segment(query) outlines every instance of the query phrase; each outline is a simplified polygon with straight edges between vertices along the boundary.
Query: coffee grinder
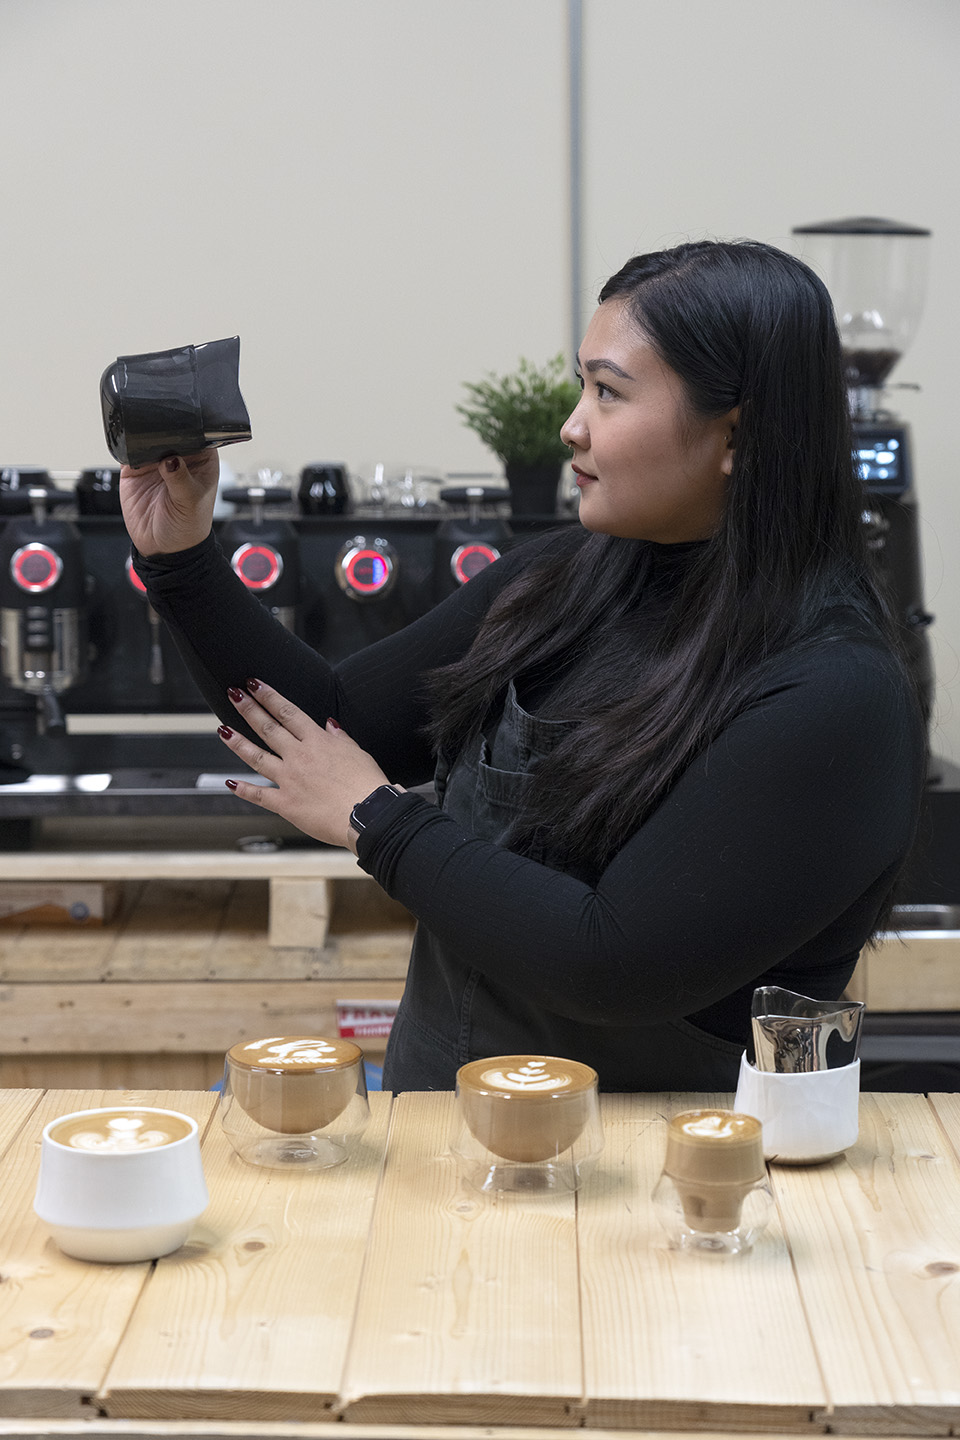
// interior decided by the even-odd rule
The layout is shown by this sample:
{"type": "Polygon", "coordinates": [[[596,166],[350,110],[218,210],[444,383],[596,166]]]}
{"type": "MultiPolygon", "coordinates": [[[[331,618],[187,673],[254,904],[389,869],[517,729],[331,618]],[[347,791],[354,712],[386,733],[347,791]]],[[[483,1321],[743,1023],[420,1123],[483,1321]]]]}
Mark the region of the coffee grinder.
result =
{"type": "Polygon", "coordinates": [[[930,231],[886,219],[862,217],[798,226],[792,232],[801,238],[802,257],[818,273],[833,297],[842,344],[850,406],[855,456],[865,488],[863,519],[868,531],[869,543],[886,578],[889,598],[901,625],[906,652],[929,717],[933,701],[934,673],[927,630],[933,619],[923,604],[922,566],[909,428],[888,406],[889,377],[917,332],[925,299],[930,231]]]}

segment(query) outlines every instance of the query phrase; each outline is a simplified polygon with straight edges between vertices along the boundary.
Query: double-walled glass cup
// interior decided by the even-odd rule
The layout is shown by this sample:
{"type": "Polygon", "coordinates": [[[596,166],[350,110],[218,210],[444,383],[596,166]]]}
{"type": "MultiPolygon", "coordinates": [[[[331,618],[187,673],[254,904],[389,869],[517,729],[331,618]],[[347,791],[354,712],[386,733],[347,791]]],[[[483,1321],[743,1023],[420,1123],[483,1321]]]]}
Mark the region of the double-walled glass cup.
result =
{"type": "Polygon", "coordinates": [[[312,1036],[281,1036],[236,1044],[227,1052],[220,1106],[221,1125],[240,1157],[253,1164],[275,1168],[322,1169],[341,1163],[358,1142],[370,1118],[362,1051],[350,1041],[312,1036]]]}
{"type": "Polygon", "coordinates": [[[659,1220],[675,1245],[684,1249],[733,1254],[748,1250],[768,1222],[772,1199],[765,1169],[761,1123],[754,1117],[723,1109],[710,1108],[683,1112],[669,1121],[664,1169],[652,1195],[659,1220]]]}
{"type": "Polygon", "coordinates": [[[467,1182],[481,1191],[576,1191],[593,1168],[603,1148],[596,1071],[580,1062],[550,1056],[514,1055],[475,1061],[461,1067],[457,1075],[455,1120],[450,1145],[467,1182]]]}

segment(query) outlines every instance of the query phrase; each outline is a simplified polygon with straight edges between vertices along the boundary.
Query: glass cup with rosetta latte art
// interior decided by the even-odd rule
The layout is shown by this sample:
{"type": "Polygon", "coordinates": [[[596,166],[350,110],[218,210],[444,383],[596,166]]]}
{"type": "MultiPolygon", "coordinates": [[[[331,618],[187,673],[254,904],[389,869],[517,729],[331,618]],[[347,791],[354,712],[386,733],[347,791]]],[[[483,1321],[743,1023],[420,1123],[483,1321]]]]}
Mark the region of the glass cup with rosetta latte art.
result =
{"type": "Polygon", "coordinates": [[[511,1055],[470,1062],[457,1072],[456,1109],[451,1145],[465,1179],[480,1191],[576,1191],[595,1165],[603,1144],[599,1113],[597,1074],[592,1068],[579,1062],[551,1056],[511,1055]]]}

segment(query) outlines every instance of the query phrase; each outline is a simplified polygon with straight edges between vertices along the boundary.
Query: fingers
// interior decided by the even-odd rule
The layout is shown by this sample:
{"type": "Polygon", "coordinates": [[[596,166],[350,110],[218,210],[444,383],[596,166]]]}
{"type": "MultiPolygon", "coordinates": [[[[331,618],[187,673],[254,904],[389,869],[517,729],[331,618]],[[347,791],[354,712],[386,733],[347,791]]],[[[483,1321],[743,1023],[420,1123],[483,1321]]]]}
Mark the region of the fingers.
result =
{"type": "Polygon", "coordinates": [[[260,787],[248,782],[239,781],[228,779],[225,783],[238,797],[273,813],[280,813],[279,791],[271,787],[260,787]]]}
{"type": "Polygon", "coordinates": [[[218,729],[218,736],[247,766],[268,780],[278,784],[282,773],[283,762],[278,756],[254,744],[225,725],[221,725],[218,729]]]}
{"type": "Polygon", "coordinates": [[[291,737],[302,742],[316,723],[301,710],[263,682],[253,677],[246,682],[246,691],[231,687],[228,691],[228,698],[247,723],[265,740],[276,753],[281,754],[284,740],[291,737]]]}
{"type": "Polygon", "coordinates": [[[216,449],[197,452],[183,456],[172,456],[137,467],[126,465],[121,466],[120,479],[138,478],[147,475],[159,473],[164,476],[176,476],[183,465],[190,474],[201,470],[207,476],[215,470],[219,474],[219,460],[216,449]]]}

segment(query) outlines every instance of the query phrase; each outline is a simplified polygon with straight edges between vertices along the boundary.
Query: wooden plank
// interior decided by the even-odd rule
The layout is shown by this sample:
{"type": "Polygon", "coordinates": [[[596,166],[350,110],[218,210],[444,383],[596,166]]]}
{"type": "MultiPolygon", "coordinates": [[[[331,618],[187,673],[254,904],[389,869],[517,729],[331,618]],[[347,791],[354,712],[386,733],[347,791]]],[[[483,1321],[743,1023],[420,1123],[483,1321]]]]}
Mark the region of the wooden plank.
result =
{"type": "Polygon", "coordinates": [[[812,1167],[773,1167],[778,1198],[802,1296],[827,1389],[829,1428],[841,1433],[890,1434],[949,1434],[960,1420],[960,1166],[930,1104],[920,1096],[862,1095],[859,1142],[841,1158],[812,1167]]]}
{"type": "Polygon", "coordinates": [[[108,980],[125,977],[149,979],[171,979],[206,978],[211,966],[211,950],[231,893],[232,881],[222,880],[150,881],[143,886],[136,906],[127,917],[102,978],[108,980]]]}
{"type": "MultiPolygon", "coordinates": [[[[268,945],[267,934],[270,916],[269,881],[265,880],[231,881],[231,890],[209,953],[206,979],[227,980],[250,980],[271,978],[281,980],[314,978],[318,951],[301,947],[277,950],[268,945]]],[[[154,978],[166,978],[158,974],[154,978]]]]}
{"type": "MultiPolygon", "coordinates": [[[[507,1423],[495,1427],[467,1425],[392,1425],[342,1423],[333,1431],[329,1422],[291,1422],[117,1421],[96,1418],[85,1421],[19,1421],[13,1429],[0,1418],[0,1436],[11,1435],[16,1440],[50,1440],[54,1437],[80,1437],[84,1440],[154,1440],[158,1437],[168,1437],[172,1440],[571,1440],[569,1427],[532,1427],[507,1423]]],[[[590,1440],[691,1440],[691,1432],[619,1430],[590,1430],[590,1440]]],[[[783,1432],[761,1432],[751,1435],[751,1440],[783,1440],[783,1432]]],[[[698,1440],[720,1440],[720,1432],[693,1432],[698,1440]]]]}
{"type": "Polygon", "coordinates": [[[869,958],[869,952],[864,950],[861,954],[856,967],[844,991],[844,998],[866,1004],[867,1000],[867,989],[869,958]]]}
{"type": "MultiPolygon", "coordinates": [[[[0,1436],[11,1435],[16,1440],[50,1440],[54,1437],[80,1437],[84,1440],[155,1440],[158,1436],[177,1440],[570,1440],[569,1427],[531,1427],[507,1423],[496,1427],[464,1425],[417,1425],[339,1424],[334,1431],[329,1421],[309,1422],[148,1421],[114,1421],[94,1418],[86,1421],[14,1421],[15,1428],[0,1419],[0,1436]]],[[[593,1430],[589,1440],[685,1440],[683,1433],[593,1430]]],[[[782,1433],[753,1436],[750,1440],[782,1440],[782,1433]]],[[[701,1432],[697,1432],[697,1440],[711,1440],[701,1432]]]]}
{"type": "Polygon", "coordinates": [[[753,1249],[740,1256],[712,1256],[673,1249],[656,1216],[651,1197],[664,1161],[667,1119],[678,1111],[702,1105],[731,1105],[732,1096],[610,1095],[602,1097],[606,1143],[600,1167],[579,1195],[579,1230],[587,1426],[750,1430],[813,1428],[813,1413],[823,1408],[825,1394],[792,1271],[790,1255],[776,1215],[753,1249]]]}
{"type": "Polygon", "coordinates": [[[549,1195],[484,1197],[463,1187],[446,1143],[454,1105],[452,1092],[426,1094],[406,1093],[395,1100],[385,1170],[372,1227],[366,1268],[343,1382],[341,1412],[350,1424],[373,1422],[576,1425],[580,1416],[581,1368],[574,1197],[549,1195]]]}
{"type": "Polygon", "coordinates": [[[47,1088],[89,1090],[112,1089],[150,1089],[207,1090],[223,1076],[224,1052],[209,1054],[126,1055],[98,1053],[79,1055],[43,1055],[0,1058],[0,1086],[18,1086],[35,1090],[47,1088]]]}
{"type": "Polygon", "coordinates": [[[960,1009],[960,933],[953,931],[906,932],[902,937],[888,936],[875,949],[865,951],[860,963],[866,967],[866,1000],[873,1011],[931,1011],[960,1009]]]}
{"type": "Polygon", "coordinates": [[[301,877],[292,879],[275,877],[269,881],[270,888],[269,943],[272,947],[295,946],[312,946],[320,948],[325,944],[331,909],[331,881],[323,877],[308,879],[301,877]]]}
{"type": "MultiPolygon", "coordinates": [[[[268,880],[253,879],[241,881],[198,881],[189,887],[183,882],[160,882],[144,886],[142,900],[111,954],[109,968],[101,978],[119,981],[207,980],[310,979],[314,967],[312,952],[300,949],[279,954],[268,945],[267,934],[269,915],[268,880]],[[183,895],[187,904],[180,908],[176,902],[183,895]]],[[[45,973],[34,972],[32,979],[55,978],[45,973]]],[[[78,980],[90,977],[78,972],[71,977],[78,980]]]]}
{"type": "Polygon", "coordinates": [[[344,881],[334,881],[333,907],[330,926],[331,933],[346,934],[396,930],[400,929],[412,931],[414,923],[412,915],[400,904],[388,896],[372,878],[361,875],[348,883],[344,881]]]}
{"type": "Polygon", "coordinates": [[[38,849],[3,854],[4,878],[10,880],[100,880],[113,879],[180,880],[269,878],[273,877],[348,878],[362,876],[356,858],[347,850],[306,848],[284,849],[270,854],[256,854],[233,850],[139,850],[134,848],[115,850],[80,850],[55,852],[38,849]]]}
{"type": "Polygon", "coordinates": [[[58,1115],[103,1104],[153,1104],[181,1110],[206,1124],[215,1104],[215,1096],[168,1092],[104,1091],[98,1092],[50,1091],[41,1098],[4,1158],[4,1203],[0,1210],[0,1350],[4,1360],[0,1379],[0,1416],[79,1417],[89,1413],[89,1401],[97,1393],[150,1269],[150,1264],[94,1265],[64,1256],[32,1209],[38,1170],[38,1141],[44,1125],[58,1115]]]}
{"type": "Polygon", "coordinates": [[[396,981],[350,981],[212,982],[189,985],[157,982],[105,984],[17,984],[0,987],[5,1027],[2,1049],[8,1055],[116,1052],[120,1047],[127,1053],[223,1052],[239,1039],[286,1033],[336,1034],[336,999],[341,998],[398,999],[404,985],[396,981]]]}
{"type": "Polygon", "coordinates": [[[289,1173],[249,1166],[235,1155],[218,1124],[211,1126],[202,1152],[213,1201],[187,1249],[158,1262],[108,1374],[99,1402],[110,1417],[311,1420],[330,1412],[339,1388],[386,1139],[391,1097],[379,1093],[371,1096],[372,1119],[362,1143],[343,1164],[321,1172],[289,1173]]]}
{"type": "Polygon", "coordinates": [[[282,881],[290,890],[321,884],[334,889],[332,911],[325,943],[320,946],[320,930],[313,927],[310,945],[273,947],[268,938],[271,915],[268,879],[127,882],[121,885],[120,909],[110,924],[101,928],[64,928],[12,927],[0,937],[0,982],[129,980],[267,980],[405,977],[413,931],[413,917],[389,900],[367,876],[358,879],[282,881]]]}
{"type": "Polygon", "coordinates": [[[41,1100],[43,1094],[35,1089],[0,1089],[0,1157],[4,1156],[41,1100]]]}
{"type": "Polygon", "coordinates": [[[144,882],[121,885],[118,909],[110,923],[100,928],[72,930],[24,927],[0,937],[0,982],[81,979],[101,980],[109,972],[113,953],[120,935],[139,902],[144,882]]]}
{"type": "Polygon", "coordinates": [[[960,1094],[930,1094],[928,1098],[930,1105],[943,1128],[956,1154],[960,1158],[960,1094]]]}

